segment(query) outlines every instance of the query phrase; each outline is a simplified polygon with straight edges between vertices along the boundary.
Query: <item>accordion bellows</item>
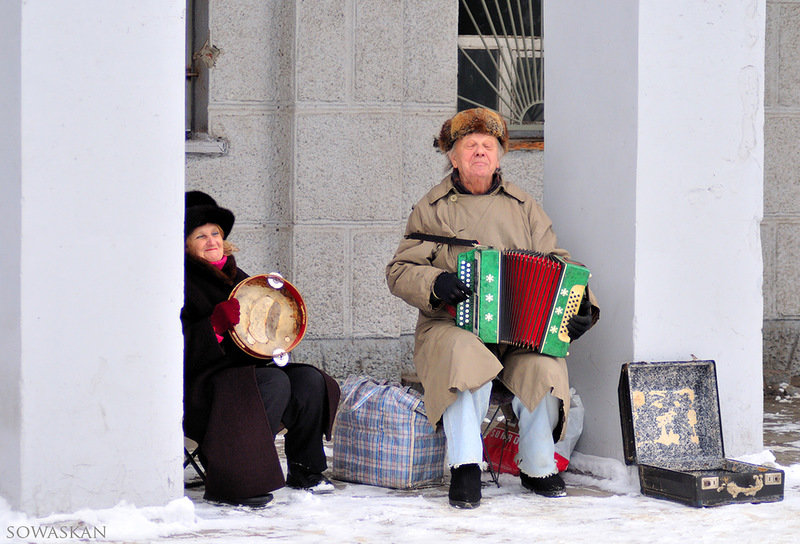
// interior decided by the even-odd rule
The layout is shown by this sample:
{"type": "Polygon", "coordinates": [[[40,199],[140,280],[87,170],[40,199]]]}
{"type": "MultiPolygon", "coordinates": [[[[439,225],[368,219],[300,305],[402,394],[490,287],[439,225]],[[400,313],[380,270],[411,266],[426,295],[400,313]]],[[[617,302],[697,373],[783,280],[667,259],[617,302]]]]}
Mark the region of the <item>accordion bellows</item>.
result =
{"type": "Polygon", "coordinates": [[[566,326],[570,318],[577,313],[590,276],[589,269],[580,264],[554,255],[525,250],[502,250],[483,248],[476,248],[458,255],[458,274],[461,280],[472,289],[474,294],[456,308],[456,322],[459,327],[472,331],[486,343],[504,343],[526,348],[551,356],[561,357],[566,356],[570,341],[566,326]]]}

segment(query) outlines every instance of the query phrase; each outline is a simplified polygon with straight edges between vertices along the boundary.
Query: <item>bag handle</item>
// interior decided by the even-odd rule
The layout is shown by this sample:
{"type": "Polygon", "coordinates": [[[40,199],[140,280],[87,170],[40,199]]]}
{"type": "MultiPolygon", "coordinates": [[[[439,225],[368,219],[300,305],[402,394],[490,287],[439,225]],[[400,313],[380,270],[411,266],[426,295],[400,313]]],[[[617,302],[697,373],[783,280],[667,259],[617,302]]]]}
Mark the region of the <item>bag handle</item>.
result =
{"type": "MultiPolygon", "coordinates": [[[[360,377],[352,388],[342,401],[342,406],[348,406],[352,400],[353,396],[363,389],[367,385],[373,385],[373,387],[367,392],[354,404],[349,409],[349,411],[355,411],[365,404],[367,400],[377,392],[385,387],[394,385],[387,380],[378,380],[368,377],[360,377]]],[[[412,388],[412,386],[399,387],[401,393],[408,394],[412,388]]],[[[418,412],[421,399],[416,400],[411,409],[418,412]]],[[[347,387],[347,382],[344,387],[347,387]]]]}
{"type": "Polygon", "coordinates": [[[371,396],[377,392],[379,387],[386,384],[386,380],[382,380],[378,381],[368,377],[360,377],[345,398],[343,399],[342,403],[345,407],[351,402],[353,396],[358,392],[366,385],[372,384],[377,387],[374,387],[361,398],[359,399],[357,403],[350,408],[351,412],[361,407],[371,396]]]}

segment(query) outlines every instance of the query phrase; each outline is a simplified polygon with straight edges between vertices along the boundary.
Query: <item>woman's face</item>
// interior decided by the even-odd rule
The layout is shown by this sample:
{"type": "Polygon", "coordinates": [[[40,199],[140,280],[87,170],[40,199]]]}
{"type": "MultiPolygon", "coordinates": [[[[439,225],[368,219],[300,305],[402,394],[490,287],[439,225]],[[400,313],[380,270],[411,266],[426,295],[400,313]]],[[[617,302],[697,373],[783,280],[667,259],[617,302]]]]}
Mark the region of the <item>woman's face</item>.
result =
{"type": "Polygon", "coordinates": [[[187,239],[186,244],[188,253],[197,258],[210,262],[215,262],[223,259],[223,235],[222,231],[217,225],[208,223],[194,229],[187,239]]]}
{"type": "Polygon", "coordinates": [[[450,157],[453,167],[458,169],[461,180],[469,189],[472,184],[491,182],[492,177],[499,165],[499,143],[496,137],[481,133],[471,133],[457,140],[450,157]]]}

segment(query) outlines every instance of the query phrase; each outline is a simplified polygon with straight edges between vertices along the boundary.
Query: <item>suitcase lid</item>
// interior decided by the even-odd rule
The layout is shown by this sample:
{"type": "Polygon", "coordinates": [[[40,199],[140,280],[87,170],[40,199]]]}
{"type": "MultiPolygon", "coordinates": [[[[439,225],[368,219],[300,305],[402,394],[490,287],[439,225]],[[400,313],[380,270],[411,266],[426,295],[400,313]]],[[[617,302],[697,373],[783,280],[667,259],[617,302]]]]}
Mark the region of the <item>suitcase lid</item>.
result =
{"type": "Polygon", "coordinates": [[[676,469],[692,470],[717,467],[724,458],[724,453],[715,364],[712,360],[668,362],[634,362],[623,364],[618,388],[625,460],[629,464],[636,463],[676,469]]]}

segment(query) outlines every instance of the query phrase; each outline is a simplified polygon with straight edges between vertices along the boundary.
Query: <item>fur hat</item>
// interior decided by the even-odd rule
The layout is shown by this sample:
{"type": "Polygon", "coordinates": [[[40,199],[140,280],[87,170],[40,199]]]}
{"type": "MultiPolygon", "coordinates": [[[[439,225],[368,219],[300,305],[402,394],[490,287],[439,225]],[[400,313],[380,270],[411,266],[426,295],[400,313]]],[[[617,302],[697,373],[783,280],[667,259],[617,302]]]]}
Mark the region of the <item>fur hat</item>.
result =
{"type": "Polygon", "coordinates": [[[207,194],[200,191],[189,191],[185,193],[185,207],[184,238],[186,238],[198,227],[210,223],[218,225],[223,231],[223,238],[227,238],[233,226],[235,220],[235,216],[230,210],[219,207],[214,199],[207,194]]]}
{"type": "Polygon", "coordinates": [[[438,138],[435,143],[443,153],[448,152],[458,139],[468,134],[477,132],[491,135],[496,137],[505,152],[508,148],[508,131],[506,122],[500,115],[490,109],[482,108],[474,108],[461,111],[443,124],[438,138]]]}

